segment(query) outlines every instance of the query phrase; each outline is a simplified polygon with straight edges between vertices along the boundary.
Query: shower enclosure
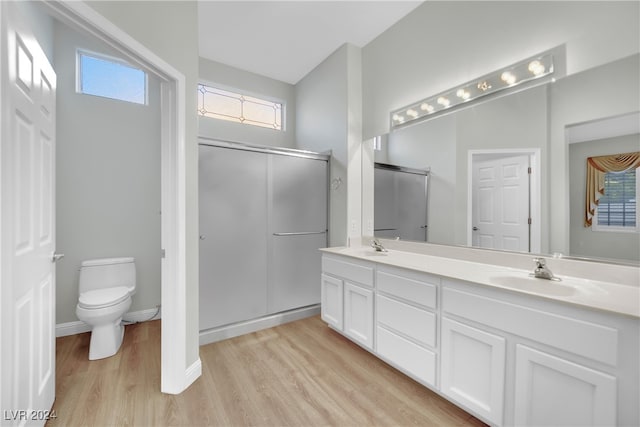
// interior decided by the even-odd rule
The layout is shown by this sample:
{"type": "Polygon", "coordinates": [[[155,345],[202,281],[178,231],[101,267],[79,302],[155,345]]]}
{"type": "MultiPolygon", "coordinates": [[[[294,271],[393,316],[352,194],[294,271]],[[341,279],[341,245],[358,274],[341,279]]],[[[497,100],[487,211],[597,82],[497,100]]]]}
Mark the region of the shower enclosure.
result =
{"type": "Polygon", "coordinates": [[[428,220],[429,170],[422,170],[381,163],[374,163],[374,236],[385,238],[399,238],[403,240],[427,241],[428,235],[428,220]]]}
{"type": "Polygon", "coordinates": [[[201,331],[320,303],[320,287],[318,281],[321,269],[319,248],[327,247],[327,211],[328,155],[287,149],[260,147],[210,140],[201,138],[199,142],[199,208],[200,246],[200,327],[201,331]]]}

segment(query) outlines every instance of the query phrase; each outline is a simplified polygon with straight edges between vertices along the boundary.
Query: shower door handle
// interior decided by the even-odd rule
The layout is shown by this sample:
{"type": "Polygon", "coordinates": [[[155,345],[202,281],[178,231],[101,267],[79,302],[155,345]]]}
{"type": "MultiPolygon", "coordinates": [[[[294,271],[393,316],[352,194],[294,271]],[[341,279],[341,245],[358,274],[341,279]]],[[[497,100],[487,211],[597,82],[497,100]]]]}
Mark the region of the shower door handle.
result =
{"type": "Polygon", "coordinates": [[[273,233],[273,236],[297,236],[306,235],[323,234],[327,233],[326,229],[325,231],[318,231],[298,232],[281,232],[273,233]]]}

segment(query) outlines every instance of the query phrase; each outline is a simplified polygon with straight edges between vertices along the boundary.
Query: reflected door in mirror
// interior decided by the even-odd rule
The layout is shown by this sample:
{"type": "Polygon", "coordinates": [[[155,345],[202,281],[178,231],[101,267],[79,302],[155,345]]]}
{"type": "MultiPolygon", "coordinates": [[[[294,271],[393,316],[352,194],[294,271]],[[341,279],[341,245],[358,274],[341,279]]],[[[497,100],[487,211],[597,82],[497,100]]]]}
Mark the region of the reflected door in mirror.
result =
{"type": "Polygon", "coordinates": [[[473,176],[472,185],[472,243],[475,247],[526,252],[530,252],[529,195],[529,155],[508,156],[491,154],[474,155],[472,169],[473,176]]]}

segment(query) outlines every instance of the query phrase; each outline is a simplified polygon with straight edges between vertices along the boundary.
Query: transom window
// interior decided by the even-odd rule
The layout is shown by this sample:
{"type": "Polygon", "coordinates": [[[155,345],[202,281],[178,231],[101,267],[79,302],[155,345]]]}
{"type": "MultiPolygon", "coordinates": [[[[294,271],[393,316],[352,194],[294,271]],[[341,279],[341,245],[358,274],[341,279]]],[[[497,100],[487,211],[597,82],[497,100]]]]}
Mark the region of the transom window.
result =
{"type": "Polygon", "coordinates": [[[198,114],[202,116],[217,119],[230,121],[278,130],[282,130],[282,103],[217,88],[202,84],[198,84],[198,114]]]}
{"type": "Polygon", "coordinates": [[[639,169],[631,169],[621,172],[609,172],[605,173],[604,195],[599,199],[595,214],[594,229],[602,231],[608,230],[613,231],[636,231],[640,229],[638,226],[638,187],[640,187],[640,174],[637,173],[639,169]]]}
{"type": "Polygon", "coordinates": [[[147,105],[147,73],[140,69],[132,66],[123,60],[89,52],[77,50],[77,93],[98,96],[133,103],[147,105]]]}

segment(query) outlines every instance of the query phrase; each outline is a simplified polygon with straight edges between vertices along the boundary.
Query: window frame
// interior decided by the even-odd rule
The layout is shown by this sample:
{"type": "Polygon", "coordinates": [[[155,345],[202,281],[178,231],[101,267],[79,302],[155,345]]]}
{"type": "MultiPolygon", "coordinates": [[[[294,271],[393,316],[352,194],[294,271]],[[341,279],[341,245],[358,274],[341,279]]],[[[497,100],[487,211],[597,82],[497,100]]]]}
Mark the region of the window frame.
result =
{"type": "Polygon", "coordinates": [[[227,120],[215,117],[210,117],[200,113],[199,108],[199,89],[197,86],[196,91],[197,98],[196,113],[198,118],[202,118],[218,120],[239,125],[249,125],[253,128],[264,129],[280,132],[286,132],[286,112],[287,105],[285,100],[280,98],[263,94],[226,85],[203,79],[198,79],[198,85],[206,86],[211,88],[233,93],[241,96],[245,96],[254,98],[268,102],[280,105],[280,129],[274,128],[275,127],[262,126],[255,124],[242,122],[234,120],[227,120]]]}
{"type": "Polygon", "coordinates": [[[121,58],[81,48],[76,48],[76,72],[75,85],[76,93],[78,94],[103,98],[135,105],[140,105],[149,106],[149,73],[144,68],[135,65],[121,58]],[[144,76],[144,102],[142,103],[114,97],[89,93],[83,91],[82,86],[82,75],[83,71],[81,58],[83,55],[89,57],[108,62],[110,62],[141,71],[144,76]]]}
{"type": "Polygon", "coordinates": [[[636,202],[636,222],[635,227],[627,226],[620,226],[600,225],[598,222],[598,207],[594,210],[594,214],[591,228],[593,231],[604,232],[631,233],[640,233],[640,168],[636,168],[635,175],[635,184],[636,192],[635,196],[636,202]]]}

